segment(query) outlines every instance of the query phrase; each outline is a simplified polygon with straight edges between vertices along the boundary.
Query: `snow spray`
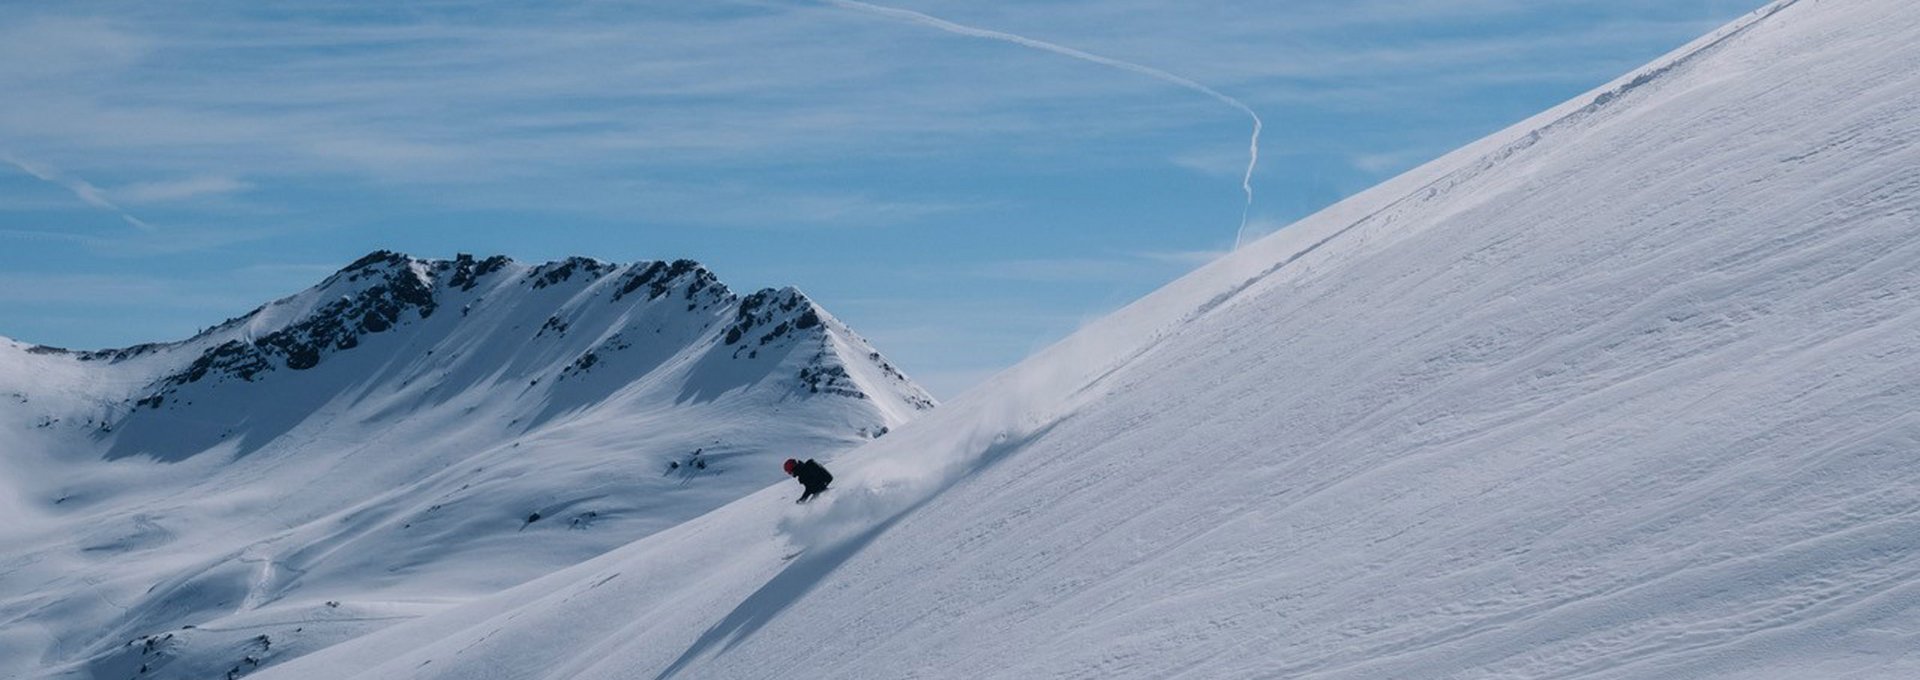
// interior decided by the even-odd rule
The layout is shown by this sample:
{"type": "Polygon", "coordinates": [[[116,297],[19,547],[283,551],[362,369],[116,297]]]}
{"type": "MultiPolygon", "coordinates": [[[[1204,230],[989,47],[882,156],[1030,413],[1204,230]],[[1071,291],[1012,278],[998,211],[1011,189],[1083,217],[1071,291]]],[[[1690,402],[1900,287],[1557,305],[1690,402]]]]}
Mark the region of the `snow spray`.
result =
{"type": "Polygon", "coordinates": [[[1166,340],[1192,328],[1195,322],[1234,302],[1240,295],[1339,234],[1347,222],[1331,221],[1281,231],[1217,260],[1112,313],[1092,321],[1074,333],[928,413],[855,450],[825,461],[837,477],[830,491],[805,505],[795,506],[778,521],[778,532],[793,546],[812,553],[824,547],[837,556],[882,533],[892,523],[993,466],[1029,464],[1017,454],[1093,404],[1100,403],[1116,391],[1130,389],[1127,369],[1155,350],[1166,340]]]}
{"type": "Polygon", "coordinates": [[[1053,43],[1004,32],[967,26],[915,11],[871,4],[854,0],[822,0],[829,5],[920,25],[959,35],[1005,42],[1131,72],[1166,82],[1205,95],[1244,113],[1252,120],[1252,131],[1249,146],[1249,160],[1243,176],[1242,188],[1246,199],[1235,243],[1236,250],[1242,243],[1254,196],[1251,180],[1258,163],[1259,139],[1264,122],[1253,109],[1241,101],[1194,80],[1152,67],[1087,52],[1053,43]]]}
{"type": "Polygon", "coordinates": [[[833,487],[815,500],[785,515],[778,523],[779,531],[793,547],[809,551],[822,548],[839,551],[873,537],[893,521],[1040,438],[1071,413],[1102,397],[1101,380],[1152,344],[1157,335],[1142,342],[1130,333],[1084,332],[1074,334],[1019,365],[988,380],[985,384],[846,456],[827,461],[837,476],[833,487]]]}

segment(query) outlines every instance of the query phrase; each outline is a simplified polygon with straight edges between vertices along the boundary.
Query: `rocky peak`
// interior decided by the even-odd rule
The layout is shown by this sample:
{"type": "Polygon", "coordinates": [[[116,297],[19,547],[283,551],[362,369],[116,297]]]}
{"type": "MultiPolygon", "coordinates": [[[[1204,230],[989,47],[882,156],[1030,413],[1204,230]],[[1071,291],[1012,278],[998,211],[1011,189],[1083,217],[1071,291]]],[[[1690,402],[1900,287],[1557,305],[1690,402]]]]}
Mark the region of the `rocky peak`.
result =
{"type": "Polygon", "coordinates": [[[328,278],[319,289],[322,294],[339,293],[338,297],[326,302],[290,324],[257,337],[230,339],[205,351],[183,370],[164,379],[160,390],[140,403],[157,408],[172,389],[216,375],[235,377],[248,382],[280,366],[293,370],[306,370],[318,365],[329,350],[345,350],[358,346],[365,335],[385,332],[403,322],[410,313],[420,319],[430,318],[439,306],[431,280],[421,275],[415,266],[426,264],[383,249],[360,259],[328,278]]]}
{"type": "Polygon", "coordinates": [[[358,259],[336,272],[336,276],[347,275],[376,270],[389,269],[412,264],[414,260],[409,256],[393,251],[383,249],[374,251],[358,259]]]}
{"type": "Polygon", "coordinates": [[[477,286],[480,280],[507,267],[513,260],[503,255],[497,255],[477,261],[471,254],[459,253],[454,260],[435,262],[435,272],[443,276],[449,287],[463,291],[470,291],[477,286]]]}
{"type": "Polygon", "coordinates": [[[533,289],[542,289],[572,280],[577,275],[584,276],[590,280],[595,280],[618,269],[618,265],[602,262],[595,259],[575,256],[561,261],[542,264],[534,267],[528,271],[525,277],[533,289]]]}
{"type": "MultiPolygon", "coordinates": [[[[763,289],[743,297],[736,296],[708,268],[692,260],[646,261],[623,266],[580,256],[526,267],[504,256],[481,258],[462,253],[449,260],[422,260],[382,249],[352,262],[309,291],[270,305],[223,326],[226,330],[200,345],[199,355],[187,366],[159,380],[141,404],[157,408],[184,386],[211,379],[250,382],[279,369],[302,371],[321,365],[329,356],[359,347],[367,337],[431,318],[441,306],[460,307],[462,320],[483,304],[557,304],[534,337],[565,343],[571,326],[590,319],[627,319],[624,311],[601,317],[596,305],[570,294],[560,303],[546,297],[520,298],[516,296],[564,286],[571,291],[591,291],[600,304],[631,306],[670,301],[690,313],[720,314],[717,352],[745,362],[804,351],[798,379],[809,392],[865,398],[855,374],[911,385],[900,373],[796,288],[763,289]],[[854,369],[846,362],[873,363],[881,370],[854,369]],[[476,290],[496,291],[477,298],[476,290]]],[[[612,331],[584,351],[561,371],[561,378],[582,374],[635,343],[630,329],[595,328],[594,335],[612,331]]],[[[916,409],[932,405],[916,387],[910,390],[916,409]]],[[[716,320],[702,315],[685,326],[697,330],[716,320]]]]}
{"type": "Polygon", "coordinates": [[[880,399],[899,402],[905,410],[918,411],[934,408],[935,401],[868,344],[796,288],[763,289],[740,299],[731,322],[720,339],[735,360],[751,360],[782,351],[799,351],[806,357],[794,377],[807,392],[868,400],[880,399]]]}
{"type": "Polygon", "coordinates": [[[683,290],[687,299],[692,300],[704,291],[718,297],[727,298],[733,295],[706,267],[692,260],[680,259],[672,262],[658,261],[643,264],[637,263],[624,274],[615,289],[612,298],[616,302],[628,296],[644,292],[649,301],[661,298],[678,289],[683,290]]]}
{"type": "Polygon", "coordinates": [[[788,287],[779,289],[764,289],[748,295],[740,301],[733,323],[727,329],[724,336],[724,344],[749,350],[769,344],[792,333],[813,330],[823,325],[819,308],[799,290],[788,287]]]}
{"type": "MultiPolygon", "coordinates": [[[[385,332],[413,318],[430,319],[448,294],[473,290],[494,274],[514,270],[529,289],[540,290],[583,278],[590,283],[621,270],[621,266],[582,256],[520,269],[506,256],[479,258],[465,252],[450,260],[423,260],[383,248],[369,253],[332,274],[314,289],[276,304],[297,304],[301,297],[320,301],[281,327],[259,329],[263,335],[228,338],[202,351],[188,366],[162,380],[157,391],[141,403],[157,407],[176,388],[214,376],[250,381],[274,369],[307,370],[320,364],[329,353],[356,348],[366,336],[385,332]]],[[[642,292],[649,301],[682,291],[689,301],[702,293],[730,302],[732,295],[709,270],[692,260],[642,263],[627,268],[613,295],[614,300],[642,292]]],[[[81,358],[117,359],[151,350],[152,345],[88,353],[81,358]]],[[[217,327],[234,335],[249,322],[260,318],[264,308],[217,327]]]]}

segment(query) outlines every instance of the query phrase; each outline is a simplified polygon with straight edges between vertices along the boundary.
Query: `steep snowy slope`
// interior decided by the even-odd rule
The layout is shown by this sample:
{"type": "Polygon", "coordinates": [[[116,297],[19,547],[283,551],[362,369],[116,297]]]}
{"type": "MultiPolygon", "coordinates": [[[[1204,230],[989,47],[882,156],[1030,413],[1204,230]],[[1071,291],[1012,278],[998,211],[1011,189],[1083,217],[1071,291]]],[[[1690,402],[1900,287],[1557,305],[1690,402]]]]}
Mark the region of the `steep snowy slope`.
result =
{"type": "Polygon", "coordinates": [[[0,462],[0,539],[0,676],[207,678],[248,672],[349,637],[551,572],[711,510],[780,479],[780,458],[825,456],[881,435],[932,405],[930,398],[844,325],[792,288],[735,296],[706,269],[690,261],[614,265],[580,258],[529,267],[501,258],[430,261],[379,251],[313,287],[179,343],[79,353],[0,341],[0,433],[8,443],[0,462]]]}
{"type": "Polygon", "coordinates": [[[1920,678],[1920,250],[1920,14],[1908,0],[1803,0],[1777,3],[1603,89],[1478,143],[1252,245],[1098,323],[929,416],[842,459],[842,483],[818,505],[794,509],[773,488],[584,564],[499,595],[272,669],[269,678],[1230,677],[1383,678],[1920,678]]]}

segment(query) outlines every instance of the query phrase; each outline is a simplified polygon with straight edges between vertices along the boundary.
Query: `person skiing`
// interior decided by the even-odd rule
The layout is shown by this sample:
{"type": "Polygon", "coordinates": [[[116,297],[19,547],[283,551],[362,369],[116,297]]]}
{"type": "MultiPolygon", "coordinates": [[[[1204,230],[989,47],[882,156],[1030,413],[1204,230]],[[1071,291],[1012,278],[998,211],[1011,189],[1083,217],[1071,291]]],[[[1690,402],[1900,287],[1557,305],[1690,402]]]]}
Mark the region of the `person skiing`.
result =
{"type": "Polygon", "coordinates": [[[786,473],[795,478],[805,487],[805,492],[795,503],[804,503],[827,489],[833,478],[827,470],[813,459],[809,459],[803,462],[788,458],[783,465],[786,473]]]}

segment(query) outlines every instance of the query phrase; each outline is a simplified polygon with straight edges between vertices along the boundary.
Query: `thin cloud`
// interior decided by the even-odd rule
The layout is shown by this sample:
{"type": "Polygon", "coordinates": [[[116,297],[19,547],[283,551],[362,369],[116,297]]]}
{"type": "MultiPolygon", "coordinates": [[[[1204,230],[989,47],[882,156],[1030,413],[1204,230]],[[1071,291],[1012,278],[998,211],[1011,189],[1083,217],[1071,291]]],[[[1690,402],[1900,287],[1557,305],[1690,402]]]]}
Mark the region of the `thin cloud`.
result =
{"type": "Polygon", "coordinates": [[[248,265],[237,270],[236,273],[248,277],[308,279],[316,283],[321,279],[340,270],[343,265],[337,263],[275,263],[248,265]]]}
{"type": "Polygon", "coordinates": [[[105,192],[98,187],[80,178],[69,176],[49,166],[21,159],[7,152],[0,151],[0,160],[39,180],[62,187],[84,203],[98,209],[114,213],[124,222],[142,231],[156,231],[153,226],[131,215],[107,198],[105,192]]]}
{"type": "Polygon", "coordinates": [[[158,203],[182,201],[245,191],[252,188],[252,184],[231,177],[217,176],[200,176],[187,179],[139,182],[115,189],[113,194],[129,203],[158,203]]]}
{"type": "MultiPolygon", "coordinates": [[[[404,21],[377,23],[252,14],[242,4],[214,2],[183,13],[170,5],[130,5],[122,21],[27,16],[0,43],[0,54],[43,56],[0,63],[0,79],[29,107],[0,107],[0,136],[37,140],[87,168],[110,164],[152,177],[106,193],[90,185],[68,187],[82,201],[167,202],[245,191],[248,186],[185,185],[176,177],[277,177],[289,183],[350,178],[464,208],[513,201],[518,208],[545,208],[553,185],[593,186],[589,203],[619,205],[607,178],[711,177],[730,182],[738,169],[954,156],[979,149],[1119,138],[1218,124],[1226,141],[1228,119],[1210,102],[1169,101],[1161,85],[1072,62],[953,41],[929,50],[925,36],[802,3],[750,3],[667,12],[616,4],[579,6],[562,13],[499,9],[456,18],[425,10],[404,21]],[[1041,107],[1056,111],[1125,110],[1125,115],[1036,117],[1041,107]]],[[[1305,2],[1284,12],[1232,0],[1181,5],[1120,1],[940,7],[982,25],[1035,32],[1256,95],[1262,108],[1343,110],[1442,98],[1503,79],[1578,79],[1580,70],[1477,69],[1504,57],[1698,32],[1699,22],[1618,22],[1575,32],[1451,40],[1331,41],[1328,29],[1426,20],[1466,22],[1530,11],[1522,0],[1305,2]],[[1366,80],[1384,74],[1418,75],[1381,82],[1366,80]]],[[[1238,162],[1181,156],[1172,163],[1216,175],[1244,169],[1243,149],[1238,162]]],[[[827,195],[800,213],[830,222],[842,197],[827,195]]],[[[714,221],[738,223],[728,210],[713,211],[714,221]]],[[[938,212],[906,210],[886,220],[938,212]]]]}
{"type": "Polygon", "coordinates": [[[1370,174],[1377,175],[1401,172],[1412,168],[1415,163],[1433,158],[1437,155],[1433,150],[1421,148],[1419,149],[1403,149],[1381,152],[1356,154],[1349,156],[1348,162],[1354,168],[1370,174]]]}
{"type": "Polygon", "coordinates": [[[1206,175],[1218,177],[1239,177],[1244,169],[1244,151],[1223,147],[1191,151],[1172,156],[1168,160],[1173,165],[1206,175]]]}
{"type": "MultiPolygon", "coordinates": [[[[1141,258],[1153,261],[1189,267],[1195,267],[1209,263],[1231,252],[1227,250],[1185,250],[1183,251],[1159,251],[1143,252],[1136,255],[1141,258]]],[[[1261,224],[1261,228],[1265,230],[1259,233],[1267,233],[1271,231],[1271,224],[1261,224]]]]}
{"type": "Polygon", "coordinates": [[[210,283],[198,285],[174,279],[150,276],[134,276],[0,272],[0,302],[46,305],[85,305],[111,307],[133,304],[162,305],[169,308],[198,310],[239,308],[258,303],[249,292],[237,292],[234,287],[210,283]]]}
{"type": "Polygon", "coordinates": [[[116,27],[106,20],[90,17],[45,16],[17,22],[9,22],[10,26],[0,29],[0,82],[17,84],[36,80],[64,82],[136,63],[152,51],[151,41],[116,27]]]}
{"type": "Polygon", "coordinates": [[[972,268],[969,273],[973,277],[994,280],[1045,283],[1114,281],[1131,278],[1139,272],[1138,261],[1118,259],[1066,258],[1036,258],[983,263],[972,268]]]}
{"type": "MultiPolygon", "coordinates": [[[[1174,268],[1185,269],[1204,264],[1226,254],[1227,250],[1193,250],[1189,251],[1149,251],[1106,257],[1039,258],[1004,260],[976,264],[965,270],[968,276],[987,280],[1044,283],[1087,283],[1155,281],[1165,278],[1174,268]]],[[[1258,230],[1255,235],[1270,233],[1275,227],[1269,221],[1255,220],[1249,223],[1249,228],[1258,230]]]]}
{"type": "Polygon", "coordinates": [[[277,238],[301,230],[297,225],[276,224],[270,227],[250,226],[245,228],[214,226],[200,226],[128,233],[122,232],[111,235],[63,230],[45,227],[0,228],[0,240],[7,240],[69,243],[83,248],[90,254],[114,258],[138,258],[208,251],[277,238]]]}

